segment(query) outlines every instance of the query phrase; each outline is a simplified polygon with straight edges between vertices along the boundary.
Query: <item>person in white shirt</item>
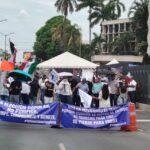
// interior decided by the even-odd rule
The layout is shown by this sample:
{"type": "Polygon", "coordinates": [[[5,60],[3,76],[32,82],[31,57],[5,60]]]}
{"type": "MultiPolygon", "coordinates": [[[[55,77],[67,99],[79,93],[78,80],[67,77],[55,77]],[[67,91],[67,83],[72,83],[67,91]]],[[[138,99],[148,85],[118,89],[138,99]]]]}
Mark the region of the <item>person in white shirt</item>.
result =
{"type": "Polygon", "coordinates": [[[44,76],[40,79],[39,79],[40,93],[40,99],[42,103],[43,105],[44,103],[45,89],[46,89],[45,84],[46,81],[48,81],[48,79],[46,75],[42,75],[44,76]]]}
{"type": "Polygon", "coordinates": [[[60,101],[68,104],[72,104],[72,92],[70,84],[68,81],[67,77],[63,77],[62,81],[59,83],[59,88],[58,92],[59,90],[59,95],[60,101]]]}
{"type": "Polygon", "coordinates": [[[136,90],[137,82],[133,79],[133,75],[132,77],[131,75],[130,80],[128,83],[128,93],[129,99],[131,102],[136,104],[136,90]]]}
{"type": "Polygon", "coordinates": [[[99,102],[100,100],[99,104],[100,108],[110,107],[110,99],[109,92],[109,88],[107,84],[104,84],[102,89],[99,94],[99,102]]]}
{"type": "Polygon", "coordinates": [[[21,97],[21,98],[23,102],[23,104],[28,105],[29,105],[29,99],[30,87],[27,83],[23,81],[22,84],[21,97]]]}

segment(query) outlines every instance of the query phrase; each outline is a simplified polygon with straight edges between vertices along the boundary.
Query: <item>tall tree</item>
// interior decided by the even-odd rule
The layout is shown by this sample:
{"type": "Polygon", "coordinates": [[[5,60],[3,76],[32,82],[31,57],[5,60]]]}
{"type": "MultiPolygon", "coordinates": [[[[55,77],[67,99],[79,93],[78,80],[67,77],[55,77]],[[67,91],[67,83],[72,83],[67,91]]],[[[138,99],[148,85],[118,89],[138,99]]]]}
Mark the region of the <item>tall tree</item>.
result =
{"type": "Polygon", "coordinates": [[[76,4],[76,0],[57,0],[55,4],[56,8],[57,6],[57,11],[62,13],[65,17],[66,18],[68,14],[68,10],[71,14],[74,10],[74,5],[76,8],[77,2],[76,4]]]}
{"type": "MultiPolygon", "coordinates": [[[[89,8],[89,16],[91,15],[92,11],[92,9],[96,6],[97,6],[99,0],[78,0],[79,3],[77,5],[77,9],[75,10],[80,11],[81,9],[88,8],[89,8]]],[[[91,45],[91,21],[90,16],[89,19],[89,42],[91,45]]]]}
{"type": "MultiPolygon", "coordinates": [[[[135,30],[136,38],[137,45],[143,45],[142,42],[143,43],[147,43],[147,39],[148,27],[147,23],[149,14],[148,11],[148,6],[149,0],[135,0],[130,8],[129,14],[128,14],[131,18],[133,21],[135,26],[135,30]]],[[[138,48],[140,52],[145,53],[147,49],[147,46],[144,44],[146,46],[144,46],[145,48],[143,49],[143,46],[140,48],[139,46],[138,48]]]]}
{"type": "Polygon", "coordinates": [[[112,13],[113,19],[116,19],[120,17],[123,10],[124,13],[125,9],[125,5],[121,2],[119,1],[121,0],[110,0],[109,5],[111,5],[112,9],[112,11],[111,9],[112,13]]]}
{"type": "Polygon", "coordinates": [[[92,27],[97,24],[101,24],[103,22],[101,21],[112,19],[112,17],[113,19],[112,14],[110,10],[112,9],[112,6],[107,3],[103,3],[105,2],[105,0],[101,0],[101,4],[100,2],[99,5],[92,10],[94,10],[89,17],[91,21],[91,27],[92,27]]]}
{"type": "MultiPolygon", "coordinates": [[[[45,25],[38,30],[36,34],[36,41],[34,44],[34,51],[37,56],[38,57],[44,60],[46,60],[55,56],[67,50],[65,49],[63,49],[63,41],[64,43],[62,36],[62,27],[64,20],[64,16],[57,16],[48,20],[45,25]]],[[[78,55],[79,55],[79,52],[75,50],[79,49],[80,45],[80,43],[76,42],[80,37],[80,32],[75,26],[71,25],[71,23],[67,18],[65,22],[65,27],[66,31],[64,37],[65,35],[66,43],[65,43],[67,46],[69,51],[78,55]],[[73,42],[72,42],[68,40],[72,37],[73,39],[73,42]],[[72,34],[75,34],[73,38],[72,34]]]]}
{"type": "Polygon", "coordinates": [[[95,33],[93,33],[94,37],[92,41],[92,45],[91,43],[92,47],[93,51],[94,50],[96,54],[99,54],[101,50],[101,44],[106,42],[107,41],[103,39],[102,36],[95,33]]]}

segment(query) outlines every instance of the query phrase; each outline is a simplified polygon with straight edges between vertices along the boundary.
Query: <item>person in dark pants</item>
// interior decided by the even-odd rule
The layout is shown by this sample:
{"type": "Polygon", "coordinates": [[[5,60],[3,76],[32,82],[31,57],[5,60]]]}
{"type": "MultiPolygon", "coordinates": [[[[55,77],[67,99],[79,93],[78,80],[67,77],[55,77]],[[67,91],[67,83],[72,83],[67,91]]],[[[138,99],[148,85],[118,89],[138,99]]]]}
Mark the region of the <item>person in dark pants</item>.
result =
{"type": "Polygon", "coordinates": [[[114,106],[118,105],[117,104],[118,95],[119,91],[119,83],[118,83],[116,79],[115,81],[115,75],[112,75],[112,79],[109,83],[110,91],[110,101],[111,107],[114,106]]]}
{"type": "Polygon", "coordinates": [[[34,76],[34,78],[32,82],[30,82],[29,86],[30,84],[30,93],[29,96],[30,94],[31,104],[36,104],[37,100],[38,91],[40,87],[39,88],[38,77],[34,76]]]}
{"type": "Polygon", "coordinates": [[[93,95],[93,97],[91,105],[92,108],[99,108],[99,99],[98,101],[99,94],[103,87],[103,85],[100,80],[100,78],[96,78],[95,81],[95,83],[93,83],[92,91],[93,95]]]}
{"type": "Polygon", "coordinates": [[[9,90],[9,93],[10,97],[9,98],[10,102],[17,103],[19,103],[20,93],[22,89],[22,86],[21,81],[20,81],[15,77],[14,76],[14,80],[15,81],[11,82],[9,90]]]}
{"type": "Polygon", "coordinates": [[[128,84],[128,92],[129,98],[132,103],[136,104],[136,89],[137,83],[133,78],[133,76],[131,76],[128,84]]]}
{"type": "Polygon", "coordinates": [[[23,104],[28,105],[29,105],[29,99],[30,87],[26,82],[22,82],[22,87],[21,94],[21,98],[23,102],[23,104]]]}

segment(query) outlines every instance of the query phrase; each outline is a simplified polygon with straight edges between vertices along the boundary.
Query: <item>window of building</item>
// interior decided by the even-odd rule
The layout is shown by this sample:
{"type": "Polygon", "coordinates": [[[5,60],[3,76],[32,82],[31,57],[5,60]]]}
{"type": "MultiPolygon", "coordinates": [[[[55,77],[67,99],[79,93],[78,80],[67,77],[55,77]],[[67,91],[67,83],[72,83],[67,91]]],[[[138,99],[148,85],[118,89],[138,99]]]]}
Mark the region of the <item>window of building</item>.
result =
{"type": "Polygon", "coordinates": [[[130,31],[130,23],[126,23],[126,31],[130,31]]]}
{"type": "Polygon", "coordinates": [[[115,24],[115,33],[118,33],[119,28],[118,24],[115,24]]]}
{"type": "Polygon", "coordinates": [[[120,24],[120,32],[124,32],[124,24],[122,24],[124,23],[120,24]]]}
{"type": "Polygon", "coordinates": [[[113,25],[109,25],[109,33],[113,33],[113,25]]]}

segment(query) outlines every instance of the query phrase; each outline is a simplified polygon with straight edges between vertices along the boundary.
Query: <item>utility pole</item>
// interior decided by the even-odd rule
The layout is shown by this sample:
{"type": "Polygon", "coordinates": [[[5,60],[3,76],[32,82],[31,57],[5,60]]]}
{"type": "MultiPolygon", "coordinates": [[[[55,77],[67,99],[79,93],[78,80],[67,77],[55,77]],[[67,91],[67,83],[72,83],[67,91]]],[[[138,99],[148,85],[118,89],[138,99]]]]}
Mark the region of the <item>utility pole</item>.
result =
{"type": "Polygon", "coordinates": [[[10,35],[15,33],[13,32],[6,34],[0,32],[0,34],[4,36],[5,40],[5,44],[4,53],[5,53],[4,57],[6,60],[6,47],[7,41],[6,41],[8,36],[10,36],[10,35]]]}

